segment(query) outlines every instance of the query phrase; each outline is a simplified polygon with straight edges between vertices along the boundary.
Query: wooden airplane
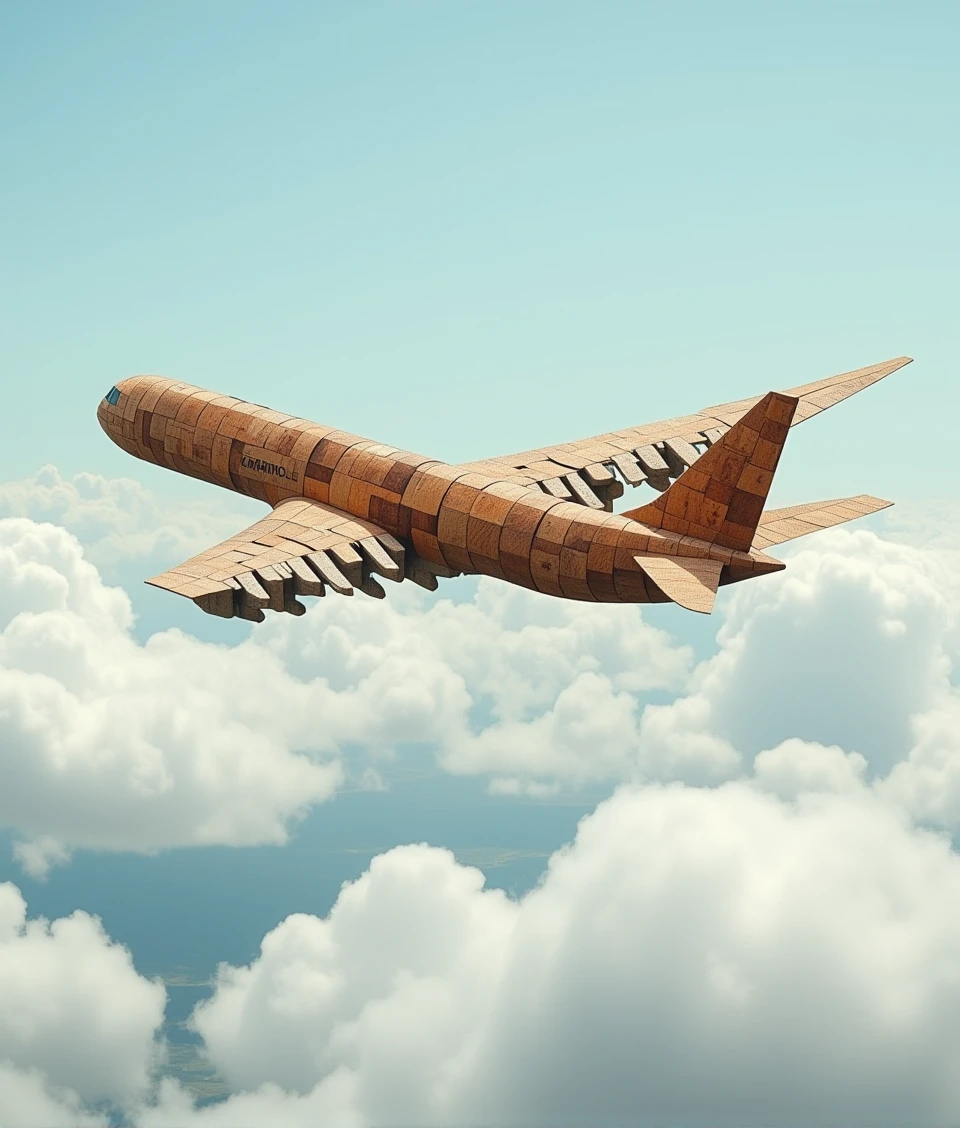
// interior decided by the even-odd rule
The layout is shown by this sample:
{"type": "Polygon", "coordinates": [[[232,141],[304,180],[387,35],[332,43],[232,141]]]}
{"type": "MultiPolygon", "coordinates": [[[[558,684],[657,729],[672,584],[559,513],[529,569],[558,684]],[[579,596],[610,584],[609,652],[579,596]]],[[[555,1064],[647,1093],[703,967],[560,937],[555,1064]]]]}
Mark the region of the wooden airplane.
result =
{"type": "Polygon", "coordinates": [[[111,440],[136,457],[262,500],[273,512],[235,536],[146,582],[192,599],[204,612],[262,622],[264,609],[303,614],[297,596],[360,591],[379,598],[385,593],[374,575],[436,589],[437,578],[479,573],[558,597],[603,602],[674,602],[693,611],[710,613],[718,586],[784,569],[785,565],[765,552],[770,546],[880,510],[891,503],[864,495],[764,512],[764,503],[789,429],[911,362],[904,357],[788,390],[704,409],[692,415],[485,461],[452,465],[159,376],[134,376],[113,387],[98,408],[99,421],[111,440]],[[611,503],[624,492],[624,485],[651,485],[660,495],[636,509],[614,515],[611,503]]]}

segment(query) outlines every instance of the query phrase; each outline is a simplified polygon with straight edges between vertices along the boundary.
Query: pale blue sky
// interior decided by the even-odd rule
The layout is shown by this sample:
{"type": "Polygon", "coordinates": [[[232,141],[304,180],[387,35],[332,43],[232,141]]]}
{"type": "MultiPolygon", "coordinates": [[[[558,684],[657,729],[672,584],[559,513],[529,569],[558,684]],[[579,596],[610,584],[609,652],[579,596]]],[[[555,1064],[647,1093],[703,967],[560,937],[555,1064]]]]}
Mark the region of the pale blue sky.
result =
{"type": "Polygon", "coordinates": [[[108,444],[94,421],[96,403],[115,378],[144,370],[172,375],[457,461],[632,423],[910,353],[915,366],[794,437],[778,482],[783,502],[863,489],[901,499],[957,495],[953,377],[957,343],[960,162],[957,155],[959,8],[954,3],[458,4],[418,2],[366,4],[3,4],[0,91],[5,174],[0,183],[0,351],[11,418],[0,458],[8,479],[53,459],[64,469],[135,475],[155,489],[194,493],[204,488],[134,462],[108,444]],[[45,433],[33,422],[41,406],[51,421],[45,433]]]}
{"type": "MultiPolygon", "coordinates": [[[[909,354],[916,364],[793,434],[775,484],[775,504],[865,491],[905,502],[960,498],[957,304],[960,279],[960,7],[957,3],[729,2],[300,3],[0,3],[0,363],[6,391],[0,481],[29,476],[42,464],[135,478],[161,495],[211,499],[216,489],[135,461],[110,444],[95,421],[97,403],[114,381],[137,372],[163,373],[454,461],[595,433],[909,354]]],[[[554,806],[487,796],[484,780],[451,781],[436,774],[385,793],[347,796],[312,813],[287,847],[79,857],[43,885],[22,874],[10,856],[11,833],[0,833],[0,876],[20,883],[36,912],[96,911],[148,971],[184,962],[206,976],[218,959],[249,960],[262,933],[288,911],[326,911],[341,879],[357,876],[375,849],[421,838],[458,848],[522,848],[530,852],[487,871],[492,883],[525,888],[598,797],[588,793],[554,806]]],[[[205,638],[241,638],[247,626],[212,624],[187,603],[142,587],[138,560],[123,573],[146,633],[174,623],[205,638]]],[[[655,608],[648,618],[709,651],[718,623],[655,608]]]]}

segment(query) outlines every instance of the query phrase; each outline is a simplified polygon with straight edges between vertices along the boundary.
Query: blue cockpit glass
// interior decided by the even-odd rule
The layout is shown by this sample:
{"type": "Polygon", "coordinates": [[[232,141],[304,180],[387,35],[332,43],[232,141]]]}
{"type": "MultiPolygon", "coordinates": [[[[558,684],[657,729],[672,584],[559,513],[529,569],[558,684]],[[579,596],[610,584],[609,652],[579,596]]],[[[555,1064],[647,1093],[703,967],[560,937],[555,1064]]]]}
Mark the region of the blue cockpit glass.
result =
{"type": "Polygon", "coordinates": [[[120,396],[120,390],[115,386],[110,389],[105,398],[107,403],[114,407],[118,403],[120,396]]]}

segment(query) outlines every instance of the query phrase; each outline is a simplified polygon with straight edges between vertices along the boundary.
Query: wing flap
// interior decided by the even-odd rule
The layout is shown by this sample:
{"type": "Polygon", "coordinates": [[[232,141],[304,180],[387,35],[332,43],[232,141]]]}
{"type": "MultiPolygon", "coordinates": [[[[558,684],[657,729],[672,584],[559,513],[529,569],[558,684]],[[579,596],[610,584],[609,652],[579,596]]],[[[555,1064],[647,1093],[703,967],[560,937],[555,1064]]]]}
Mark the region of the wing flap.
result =
{"type": "MultiPolygon", "coordinates": [[[[469,467],[513,481],[542,487],[545,480],[575,476],[581,479],[609,510],[613,499],[623,493],[623,484],[617,478],[600,487],[592,486],[585,472],[593,463],[612,467],[628,486],[647,482],[661,491],[762,399],[760,395],[705,408],[694,414],[551,446],[471,463],[469,467]],[[654,473],[648,472],[644,453],[663,466],[654,473]]],[[[911,362],[910,357],[901,357],[792,388],[782,394],[799,399],[792,425],[797,425],[875,383],[911,362]]],[[[571,499],[584,503],[576,486],[571,499]]]]}
{"type": "Polygon", "coordinates": [[[230,539],[145,582],[192,599],[206,612],[221,617],[239,617],[261,622],[265,608],[300,615],[306,609],[295,598],[302,595],[323,596],[326,586],[343,595],[352,595],[355,588],[378,599],[384,596],[383,588],[371,577],[375,572],[397,582],[406,578],[433,591],[436,587],[436,570],[407,550],[393,535],[369,521],[357,519],[329,505],[304,499],[291,499],[278,504],[271,514],[230,539]]]}

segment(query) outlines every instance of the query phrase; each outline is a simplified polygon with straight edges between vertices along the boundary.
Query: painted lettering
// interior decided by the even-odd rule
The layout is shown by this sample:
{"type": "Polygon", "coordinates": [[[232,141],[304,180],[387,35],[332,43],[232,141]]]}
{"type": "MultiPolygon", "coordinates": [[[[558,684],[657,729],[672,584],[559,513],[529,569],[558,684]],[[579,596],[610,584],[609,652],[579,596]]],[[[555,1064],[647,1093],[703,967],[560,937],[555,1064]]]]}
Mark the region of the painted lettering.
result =
{"type": "MultiPolygon", "coordinates": [[[[241,459],[241,465],[242,467],[256,472],[281,478],[287,478],[287,471],[284,466],[275,464],[259,458],[255,458],[245,455],[241,459]]],[[[296,474],[292,474],[293,480],[297,480],[296,474]]]]}

